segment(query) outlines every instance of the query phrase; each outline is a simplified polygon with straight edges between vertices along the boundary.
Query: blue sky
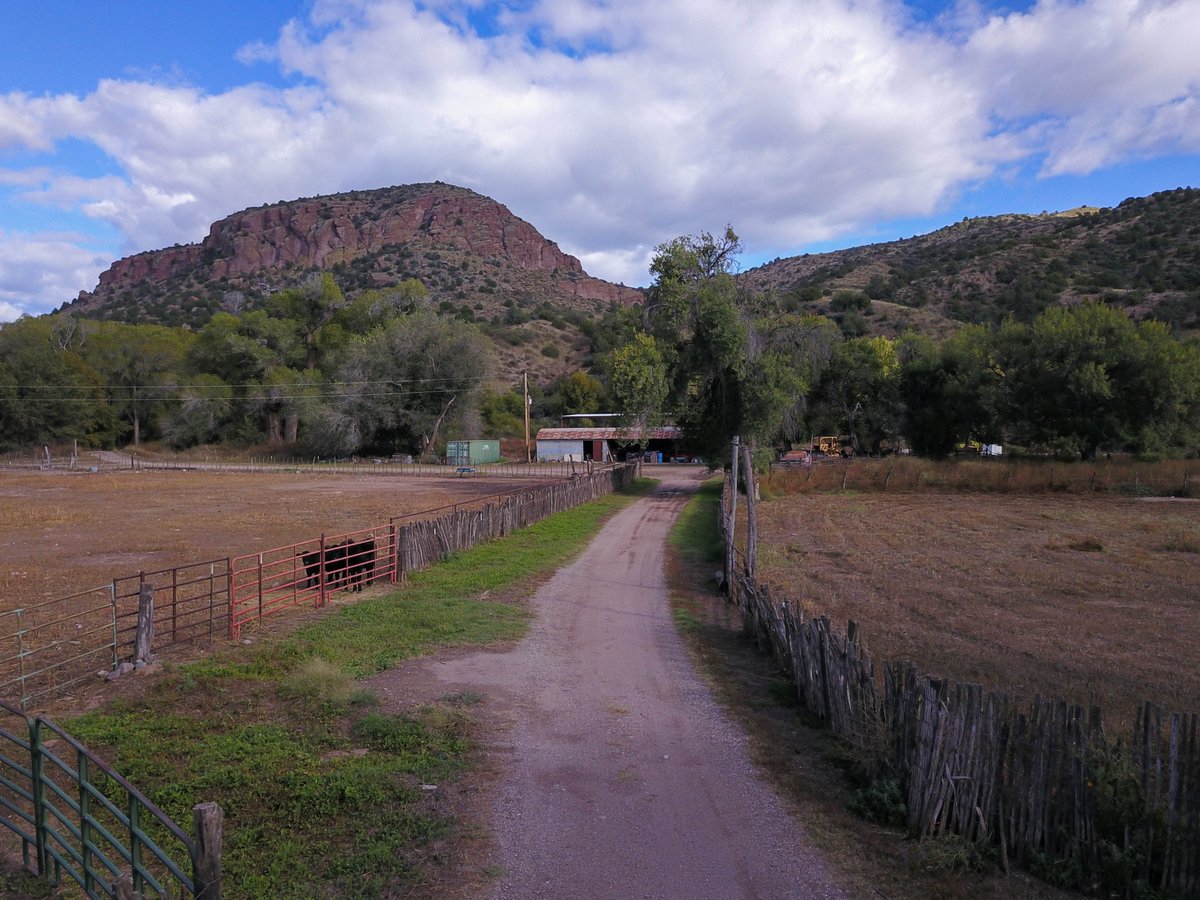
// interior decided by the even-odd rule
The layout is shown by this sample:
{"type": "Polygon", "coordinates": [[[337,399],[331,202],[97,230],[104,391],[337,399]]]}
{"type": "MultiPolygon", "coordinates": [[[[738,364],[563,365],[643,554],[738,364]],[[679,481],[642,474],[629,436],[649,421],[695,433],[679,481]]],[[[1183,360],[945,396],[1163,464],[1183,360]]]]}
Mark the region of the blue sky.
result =
{"type": "Polygon", "coordinates": [[[522,0],[500,4],[471,0],[240,0],[111,2],[5,3],[6,52],[0,56],[0,321],[48,311],[95,285],[100,272],[121,255],[202,239],[211,222],[250,205],[337,191],[437,180],[468,186],[507,205],[602,278],[642,285],[653,246],[676,235],[733,225],[745,241],[744,268],[772,258],[920,234],[968,216],[1115,205],[1125,198],[1200,183],[1200,7],[1198,0],[1073,0],[957,3],[891,0],[522,0]]]}

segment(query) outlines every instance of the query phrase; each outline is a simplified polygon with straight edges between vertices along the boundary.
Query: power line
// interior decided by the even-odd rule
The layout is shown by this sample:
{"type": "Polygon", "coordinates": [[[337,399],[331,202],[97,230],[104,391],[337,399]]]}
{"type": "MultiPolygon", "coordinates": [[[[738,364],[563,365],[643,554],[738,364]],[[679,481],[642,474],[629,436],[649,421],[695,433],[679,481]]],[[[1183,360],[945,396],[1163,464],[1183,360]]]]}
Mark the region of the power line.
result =
{"type": "Polygon", "coordinates": [[[23,403],[53,403],[57,402],[98,403],[136,399],[159,402],[229,402],[237,400],[266,400],[270,401],[340,399],[352,399],[374,397],[389,397],[400,398],[421,395],[444,395],[458,392],[450,387],[427,390],[351,392],[330,393],[316,392],[309,394],[291,394],[277,395],[273,394],[221,396],[188,395],[151,397],[145,396],[136,398],[128,397],[17,397],[7,398],[11,401],[23,403]]]}
{"type": "MultiPolygon", "coordinates": [[[[236,389],[263,388],[264,382],[236,383],[230,384],[222,382],[221,385],[205,384],[112,384],[108,385],[88,384],[28,384],[6,385],[0,382],[0,387],[22,390],[58,389],[67,390],[129,390],[133,388],[163,390],[210,389],[220,386],[236,389]]],[[[387,379],[354,381],[330,381],[312,382],[312,386],[355,386],[446,383],[451,384],[468,384],[481,379],[465,377],[387,379]]]]}

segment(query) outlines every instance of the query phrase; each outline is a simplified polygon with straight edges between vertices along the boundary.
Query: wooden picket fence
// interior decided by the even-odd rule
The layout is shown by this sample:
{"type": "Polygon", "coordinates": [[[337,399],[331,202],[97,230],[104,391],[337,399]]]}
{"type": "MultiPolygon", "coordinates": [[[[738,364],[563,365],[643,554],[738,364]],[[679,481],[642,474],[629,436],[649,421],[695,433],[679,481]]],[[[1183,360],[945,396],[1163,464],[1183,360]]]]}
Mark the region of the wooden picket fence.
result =
{"type": "MultiPolygon", "coordinates": [[[[1143,704],[1130,731],[1107,734],[1100,709],[1039,696],[1030,703],[1017,703],[1004,694],[920,674],[911,662],[884,662],[878,671],[852,620],[843,635],[824,617],[805,616],[798,602],[774,595],[742,570],[726,574],[731,599],[739,605],[746,628],[764,650],[772,651],[794,682],[803,705],[852,746],[868,775],[890,774],[900,780],[907,803],[907,828],[918,838],[951,834],[997,850],[1006,869],[1013,863],[1079,887],[1098,885],[1126,892],[1151,888],[1186,897],[1200,896],[1200,714],[1164,713],[1151,703],[1143,704]]],[[[723,531],[728,518],[724,497],[719,517],[723,531]]]]}
{"type": "Polygon", "coordinates": [[[408,572],[426,568],[454,554],[486,541],[504,536],[555,514],[594,500],[627,486],[636,475],[636,463],[597,469],[589,474],[580,474],[572,478],[509,493],[497,502],[477,508],[456,508],[441,516],[416,520],[409,516],[392,519],[396,534],[397,574],[401,579],[408,572]]]}

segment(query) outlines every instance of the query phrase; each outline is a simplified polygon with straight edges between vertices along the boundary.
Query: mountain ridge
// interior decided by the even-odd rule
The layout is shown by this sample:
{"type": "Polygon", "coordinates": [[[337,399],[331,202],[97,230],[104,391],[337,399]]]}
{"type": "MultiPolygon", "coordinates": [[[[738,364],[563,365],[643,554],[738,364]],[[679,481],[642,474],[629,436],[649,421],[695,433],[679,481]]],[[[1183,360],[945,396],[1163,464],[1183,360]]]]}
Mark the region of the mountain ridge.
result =
{"type": "Polygon", "coordinates": [[[333,271],[345,290],[385,287],[415,276],[427,286],[432,300],[493,307],[498,293],[525,297],[532,304],[548,300],[567,307],[592,308],[605,304],[638,302],[640,291],[587,275],[579,261],[498,202],[465,188],[434,182],[295,199],[244,209],[214,222],[202,242],[147,251],[119,259],[100,275],[96,289],[81,292],[65,309],[88,316],[199,326],[221,308],[255,306],[276,290],[293,286],[315,271],[333,271]]]}
{"type": "Polygon", "coordinates": [[[1125,309],[1135,318],[1158,317],[1185,333],[1200,330],[1200,189],[1179,188],[1125,201],[1113,208],[1082,207],[1058,213],[1012,214],[966,219],[923,235],[822,253],[781,258],[738,274],[739,284],[752,291],[771,291],[790,299],[792,307],[809,312],[826,312],[839,292],[859,292],[890,317],[888,327],[870,330],[897,333],[910,326],[937,333],[972,323],[996,323],[1008,317],[1027,322],[1048,306],[1094,298],[1125,309]]]}
{"type": "MultiPolygon", "coordinates": [[[[86,316],[202,327],[218,310],[237,312],[261,306],[272,292],[296,285],[315,272],[330,271],[346,294],[417,278],[440,311],[478,321],[512,321],[514,309],[557,308],[596,316],[611,304],[636,305],[644,292],[589,276],[578,261],[498,202],[465,188],[434,182],[282,201],[243,210],[213,223],[203,242],[141,253],[113,262],[93,291],[84,291],[64,309],[86,316]]],[[[1048,306],[1093,298],[1124,309],[1135,318],[1159,317],[1181,333],[1200,332],[1200,189],[1179,188],[1125,201],[1113,208],[1083,207],[1062,212],[968,218],[923,235],[822,253],[794,255],[749,269],[736,276],[742,288],[775,294],[784,310],[832,316],[847,334],[897,334],[913,328],[939,337],[970,323],[996,323],[1008,317],[1027,322],[1048,306]]]]}

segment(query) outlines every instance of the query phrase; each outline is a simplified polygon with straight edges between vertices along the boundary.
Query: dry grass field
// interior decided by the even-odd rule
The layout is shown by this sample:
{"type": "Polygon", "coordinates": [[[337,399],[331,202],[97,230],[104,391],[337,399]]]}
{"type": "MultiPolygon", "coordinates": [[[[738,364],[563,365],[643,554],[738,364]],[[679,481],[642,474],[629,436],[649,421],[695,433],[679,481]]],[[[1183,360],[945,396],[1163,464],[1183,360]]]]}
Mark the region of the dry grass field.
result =
{"type": "Polygon", "coordinates": [[[531,483],[490,478],[444,478],[169,471],[48,472],[0,469],[0,611],[98,586],[115,577],[264,550],[307,539],[387,523],[389,518],[498,492],[531,483]]]}
{"type": "Polygon", "coordinates": [[[829,615],[842,629],[851,617],[863,627],[865,643],[876,659],[911,659],[923,672],[1007,691],[1016,699],[1040,694],[1084,702],[1094,697],[1101,704],[1109,730],[1130,728],[1134,707],[1147,698],[1170,710],[1200,712],[1200,502],[1190,500],[1044,494],[942,493],[813,493],[760,503],[759,577],[782,595],[799,599],[810,613],[829,615]]]}

